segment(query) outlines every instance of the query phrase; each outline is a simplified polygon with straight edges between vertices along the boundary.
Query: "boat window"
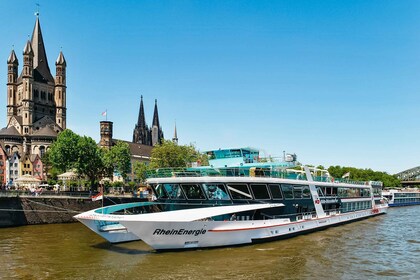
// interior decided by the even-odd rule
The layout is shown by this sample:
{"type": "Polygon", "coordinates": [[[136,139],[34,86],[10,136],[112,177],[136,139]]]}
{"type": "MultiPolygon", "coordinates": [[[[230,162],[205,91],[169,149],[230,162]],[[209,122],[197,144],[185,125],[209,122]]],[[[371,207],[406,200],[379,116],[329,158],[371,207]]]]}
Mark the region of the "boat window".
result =
{"type": "Polygon", "coordinates": [[[360,197],[360,189],[356,188],[349,188],[347,189],[348,197],[360,197]]]}
{"type": "Polygon", "coordinates": [[[349,196],[348,188],[339,187],[338,190],[338,196],[342,198],[346,197],[350,197],[349,196]]]}
{"type": "Polygon", "coordinates": [[[260,200],[270,199],[270,196],[268,192],[267,186],[264,184],[252,184],[250,185],[255,198],[256,199],[262,199],[260,200]]]}
{"type": "Polygon", "coordinates": [[[199,185],[195,184],[182,184],[181,186],[188,199],[205,199],[205,198],[204,194],[199,185]]]}
{"type": "Polygon", "coordinates": [[[210,200],[230,200],[230,199],[225,186],[222,184],[205,184],[201,185],[203,186],[205,192],[210,200]]]}
{"type": "Polygon", "coordinates": [[[280,189],[280,185],[276,184],[270,184],[269,187],[273,199],[283,199],[282,194],[280,189]]]}
{"type": "Polygon", "coordinates": [[[373,192],[374,196],[381,195],[381,188],[379,188],[375,187],[374,189],[373,187],[373,192]]]}
{"type": "Polygon", "coordinates": [[[282,184],[281,186],[285,199],[293,199],[293,187],[290,185],[282,184]]]}
{"type": "Polygon", "coordinates": [[[174,199],[183,199],[185,198],[179,185],[177,184],[163,184],[165,189],[169,196],[169,198],[174,199]]]}
{"type": "Polygon", "coordinates": [[[303,186],[302,192],[303,198],[311,198],[311,194],[309,186],[303,186]]]}
{"type": "Polygon", "coordinates": [[[240,184],[236,185],[229,185],[227,186],[233,199],[252,199],[252,194],[251,196],[248,186],[245,184],[238,185],[240,184]]]}
{"type": "Polygon", "coordinates": [[[294,186],[293,189],[294,198],[302,198],[302,186],[294,186]]]}
{"type": "Polygon", "coordinates": [[[168,198],[167,194],[162,184],[159,184],[155,186],[153,185],[151,186],[154,191],[155,194],[158,199],[161,198],[168,198]]]}
{"type": "Polygon", "coordinates": [[[370,197],[370,190],[368,189],[363,189],[362,192],[364,197],[370,197]]]}
{"type": "Polygon", "coordinates": [[[322,190],[322,187],[316,186],[317,190],[318,196],[323,197],[324,197],[324,194],[322,190]]]}

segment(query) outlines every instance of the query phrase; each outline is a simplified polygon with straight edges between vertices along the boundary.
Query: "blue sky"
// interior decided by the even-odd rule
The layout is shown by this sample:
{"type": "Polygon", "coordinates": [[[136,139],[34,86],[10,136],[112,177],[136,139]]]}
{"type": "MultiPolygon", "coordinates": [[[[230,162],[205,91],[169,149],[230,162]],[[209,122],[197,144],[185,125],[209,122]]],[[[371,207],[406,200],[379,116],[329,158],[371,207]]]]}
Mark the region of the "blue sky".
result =
{"type": "Polygon", "coordinates": [[[0,83],[4,97],[0,107],[0,127],[6,126],[6,61],[13,44],[21,63],[23,46],[34,28],[36,3],[40,3],[40,19],[50,68],[55,75],[54,63],[61,47],[67,61],[67,86],[68,128],[99,141],[99,123],[103,118],[100,113],[108,109],[108,119],[114,122],[114,138],[131,141],[133,129],[138,115],[140,95],[144,95],[144,105],[148,125],[152,123],[154,99],[158,99],[159,115],[166,138],[172,138],[176,120],[180,144],[192,143],[201,150],[248,146],[259,148],[268,155],[281,157],[283,150],[297,154],[300,162],[310,164],[353,166],[395,173],[420,164],[419,133],[420,108],[420,1],[414,1],[180,1],[34,1],[0,1],[0,61],[5,62],[0,69],[0,83]]]}

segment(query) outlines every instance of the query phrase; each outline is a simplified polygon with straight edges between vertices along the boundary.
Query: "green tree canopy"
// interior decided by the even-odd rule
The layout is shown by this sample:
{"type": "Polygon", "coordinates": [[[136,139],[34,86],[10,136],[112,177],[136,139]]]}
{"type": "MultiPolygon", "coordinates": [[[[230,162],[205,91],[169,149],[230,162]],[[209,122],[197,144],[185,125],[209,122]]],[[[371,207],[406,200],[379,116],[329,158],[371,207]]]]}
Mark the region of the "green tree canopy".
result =
{"type": "Polygon", "coordinates": [[[57,139],[50,147],[47,160],[54,168],[60,172],[64,172],[75,167],[78,143],[81,137],[68,129],[66,129],[58,135],[57,139]]]}
{"type": "Polygon", "coordinates": [[[140,183],[144,183],[146,179],[146,173],[149,169],[149,166],[144,162],[140,162],[136,161],[133,165],[133,170],[136,181],[137,179],[140,183]]]}
{"type": "Polygon", "coordinates": [[[109,176],[113,171],[117,171],[125,180],[128,174],[131,170],[131,160],[130,162],[131,155],[129,147],[127,143],[121,141],[117,141],[116,145],[112,146],[110,150],[104,150],[104,156],[103,158],[106,172],[109,176]]]}
{"type": "Polygon", "coordinates": [[[77,173],[81,176],[87,176],[90,182],[93,187],[94,181],[100,177],[104,169],[103,158],[103,152],[101,148],[99,148],[95,141],[91,137],[84,136],[79,139],[77,146],[77,150],[75,166],[77,173]]]}
{"type": "Polygon", "coordinates": [[[178,145],[173,142],[169,140],[165,140],[160,144],[156,145],[152,150],[150,166],[152,168],[158,168],[181,167],[187,167],[193,162],[200,161],[202,165],[208,165],[208,161],[207,156],[200,153],[196,149],[192,144],[188,145],[178,145]]]}
{"type": "Polygon", "coordinates": [[[46,160],[51,166],[52,170],[57,170],[60,172],[65,172],[71,169],[75,169],[79,176],[85,176],[89,179],[92,188],[94,183],[102,174],[104,169],[103,158],[103,152],[92,138],[85,136],[81,137],[70,130],[66,129],[58,135],[57,139],[51,146],[47,156],[46,160]]]}
{"type": "Polygon", "coordinates": [[[328,171],[332,177],[340,178],[346,173],[350,172],[350,179],[360,181],[379,181],[383,182],[384,188],[397,188],[401,187],[401,183],[399,179],[392,175],[388,174],[385,172],[378,171],[374,171],[371,169],[360,169],[352,167],[330,166],[328,169],[328,171]]]}

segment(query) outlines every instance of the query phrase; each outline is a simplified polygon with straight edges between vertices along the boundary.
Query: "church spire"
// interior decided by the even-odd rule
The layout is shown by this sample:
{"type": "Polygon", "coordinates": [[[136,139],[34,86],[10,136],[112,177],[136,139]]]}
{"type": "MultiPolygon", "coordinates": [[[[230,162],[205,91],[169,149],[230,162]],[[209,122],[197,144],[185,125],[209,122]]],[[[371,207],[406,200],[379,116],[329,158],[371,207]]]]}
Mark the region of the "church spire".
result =
{"type": "Polygon", "coordinates": [[[174,136],[172,140],[175,144],[178,144],[177,130],[176,123],[175,121],[175,125],[174,136]]]}
{"type": "Polygon", "coordinates": [[[152,126],[157,126],[158,128],[160,127],[159,124],[158,107],[157,106],[157,99],[155,99],[155,102],[154,113],[152,126]]]}
{"type": "Polygon", "coordinates": [[[139,110],[138,121],[133,132],[133,141],[134,143],[138,143],[146,145],[151,145],[151,139],[149,129],[147,125],[146,125],[144,109],[143,102],[143,96],[141,95],[140,107],[139,110]]]}
{"type": "Polygon", "coordinates": [[[44,80],[54,83],[54,80],[51,74],[47,59],[41,28],[39,18],[37,15],[35,26],[32,34],[31,43],[34,54],[33,66],[41,75],[44,80]]]}
{"type": "Polygon", "coordinates": [[[145,116],[144,111],[143,100],[143,96],[141,95],[140,107],[139,110],[138,121],[137,126],[141,128],[145,128],[146,126],[145,116]]]}
{"type": "Polygon", "coordinates": [[[8,64],[18,64],[18,60],[14,51],[15,50],[12,50],[9,57],[7,61],[8,64]]]}
{"type": "Polygon", "coordinates": [[[164,138],[162,130],[159,123],[158,109],[157,106],[157,99],[155,99],[155,103],[154,112],[153,121],[151,129],[151,135],[152,145],[154,146],[159,143],[162,143],[162,141],[164,138]]]}

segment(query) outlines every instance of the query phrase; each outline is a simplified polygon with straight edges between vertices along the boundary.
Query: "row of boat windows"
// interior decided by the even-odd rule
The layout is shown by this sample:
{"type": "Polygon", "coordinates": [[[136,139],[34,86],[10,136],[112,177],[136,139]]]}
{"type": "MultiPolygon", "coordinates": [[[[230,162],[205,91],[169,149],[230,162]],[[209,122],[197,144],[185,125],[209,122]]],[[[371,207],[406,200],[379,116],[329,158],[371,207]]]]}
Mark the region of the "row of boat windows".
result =
{"type": "Polygon", "coordinates": [[[317,186],[319,196],[337,196],[341,198],[354,197],[370,197],[370,189],[366,188],[363,189],[359,188],[349,188],[337,187],[323,187],[317,186]]]}
{"type": "Polygon", "coordinates": [[[368,209],[372,208],[372,202],[370,201],[361,201],[359,202],[354,202],[342,203],[342,205],[341,212],[345,213],[346,212],[351,212],[355,211],[368,209]]]}
{"type": "Polygon", "coordinates": [[[298,185],[278,184],[225,184],[216,183],[210,184],[169,184],[163,184],[151,185],[157,197],[158,198],[204,200],[204,199],[215,200],[248,200],[252,199],[261,200],[267,200],[272,199],[276,200],[300,198],[301,199],[309,199],[311,198],[309,186],[298,185]]]}
{"type": "Polygon", "coordinates": [[[394,203],[407,203],[420,202],[420,197],[416,198],[417,197],[414,197],[410,198],[394,198],[394,203]]]}
{"type": "Polygon", "coordinates": [[[406,198],[412,197],[416,197],[420,198],[420,193],[394,193],[394,197],[396,198],[403,197],[408,197],[406,198]]]}

